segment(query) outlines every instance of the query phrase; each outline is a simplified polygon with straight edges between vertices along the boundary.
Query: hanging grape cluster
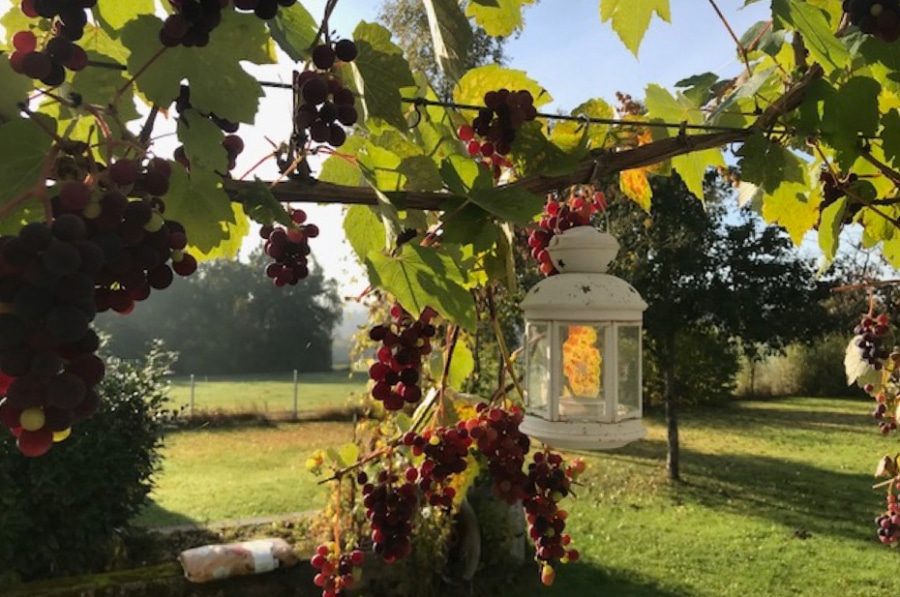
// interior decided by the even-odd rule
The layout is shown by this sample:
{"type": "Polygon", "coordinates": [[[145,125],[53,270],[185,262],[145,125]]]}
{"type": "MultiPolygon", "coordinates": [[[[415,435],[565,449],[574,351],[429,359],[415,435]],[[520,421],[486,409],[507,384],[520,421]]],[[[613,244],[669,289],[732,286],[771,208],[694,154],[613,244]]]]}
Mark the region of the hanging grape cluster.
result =
{"type": "Polygon", "coordinates": [[[855,345],[859,349],[861,358],[868,363],[877,371],[883,368],[883,360],[888,357],[890,353],[884,342],[890,331],[886,314],[882,314],[875,317],[865,315],[853,331],[855,338],[855,345]]]}
{"type": "Polygon", "coordinates": [[[525,458],[530,448],[530,439],[519,428],[524,418],[522,411],[517,408],[506,410],[480,403],[476,408],[478,416],[466,422],[466,428],[478,451],[487,461],[495,496],[509,504],[513,504],[524,498],[527,477],[523,471],[525,458]]]}
{"type": "Polygon", "coordinates": [[[97,0],[24,0],[21,5],[22,13],[31,18],[42,18],[50,20],[49,33],[38,38],[30,29],[16,32],[13,37],[13,52],[10,57],[11,68],[18,73],[52,87],[62,84],[65,80],[66,70],[79,71],[87,66],[88,58],[84,50],[73,42],[82,38],[87,20],[86,11],[95,5],[97,0]]]}
{"type": "Polygon", "coordinates": [[[893,42],[900,38],[900,2],[896,0],[843,0],[843,10],[850,16],[850,22],[857,27],[863,33],[877,37],[887,42],[893,42]]]}
{"type": "Polygon", "coordinates": [[[294,117],[294,124],[297,131],[303,131],[307,138],[317,143],[327,143],[334,147],[342,146],[346,140],[346,132],[343,127],[355,124],[358,118],[353,91],[344,87],[333,67],[338,61],[346,63],[354,61],[359,53],[354,41],[345,39],[332,44],[322,44],[314,48],[312,55],[312,69],[295,74],[294,86],[299,96],[294,117]]]}
{"type": "Polygon", "coordinates": [[[571,480],[577,469],[572,467],[564,468],[562,457],[558,454],[547,452],[536,452],[533,456],[533,461],[528,468],[528,481],[525,488],[526,497],[522,500],[529,528],[529,535],[536,547],[535,558],[542,566],[542,581],[547,585],[552,584],[555,576],[554,565],[558,562],[578,561],[579,555],[577,550],[569,548],[571,537],[564,532],[566,524],[567,512],[559,508],[558,503],[570,493],[571,480]]]}
{"type": "Polygon", "coordinates": [[[323,544],[318,546],[310,561],[313,568],[318,571],[314,578],[314,584],[322,589],[322,597],[339,597],[351,590],[360,582],[362,575],[363,552],[359,550],[354,550],[349,553],[339,553],[335,548],[335,544],[323,544]]]}
{"type": "MultiPolygon", "coordinates": [[[[845,178],[835,174],[829,169],[823,169],[820,173],[819,181],[821,185],[823,198],[818,207],[820,221],[821,215],[825,208],[847,195],[847,186],[858,181],[858,175],[854,173],[850,173],[845,178]]],[[[843,223],[850,223],[856,215],[864,206],[858,201],[849,201],[843,216],[843,223]]],[[[818,230],[820,222],[819,220],[814,228],[818,230]]]]}
{"type": "MultiPolygon", "coordinates": [[[[186,47],[203,47],[209,44],[211,32],[221,23],[223,11],[231,4],[231,0],[168,0],[174,12],[166,18],[159,33],[160,42],[167,47],[175,47],[180,45],[186,47]]],[[[259,19],[267,20],[275,18],[280,7],[290,7],[298,0],[234,0],[234,8],[239,11],[252,11],[259,19]]]]}
{"type": "Polygon", "coordinates": [[[604,193],[589,186],[575,186],[566,193],[560,194],[549,194],[537,229],[532,230],[528,238],[528,245],[532,257],[538,262],[541,273],[548,276],[558,273],[547,248],[553,237],[573,227],[591,225],[593,215],[606,210],[607,203],[604,193]]]}
{"type": "Polygon", "coordinates": [[[16,236],[0,237],[0,371],[11,378],[0,412],[0,420],[18,437],[17,444],[24,455],[37,456],[47,452],[54,441],[65,439],[73,422],[91,415],[99,405],[95,387],[104,378],[104,364],[95,354],[100,342],[90,324],[98,311],[112,309],[125,315],[133,310],[135,301],[146,300],[152,289],[168,288],[175,273],[186,276],[196,271],[197,261],[184,250],[188,241],[183,226],[164,217],[165,205],[161,197],[168,191],[169,162],[156,158],[145,163],[124,159],[113,163],[90,184],[75,180],[60,184],[56,195],[51,198],[52,222],[26,224],[16,236]]]}
{"type": "Polygon", "coordinates": [[[472,442],[464,422],[454,427],[442,427],[426,430],[420,434],[409,432],[403,436],[403,444],[411,448],[414,457],[423,457],[421,464],[407,469],[406,478],[409,482],[417,482],[424,497],[431,506],[438,506],[448,509],[452,507],[456,491],[446,483],[452,475],[464,472],[467,467],[466,459],[472,442]]]}
{"type": "Polygon", "coordinates": [[[526,122],[533,121],[537,115],[532,94],[526,90],[512,91],[505,89],[487,92],[483,99],[485,105],[470,125],[463,125],[458,130],[458,137],[465,143],[469,155],[481,158],[485,164],[491,167],[495,178],[499,178],[503,168],[511,167],[511,163],[505,156],[509,154],[516,136],[516,131],[526,122]]]}
{"type": "Polygon", "coordinates": [[[413,519],[419,506],[417,488],[415,484],[405,480],[401,482],[397,475],[383,470],[378,473],[375,483],[368,482],[365,473],[361,473],[358,482],[363,485],[363,504],[366,509],[366,518],[370,523],[372,530],[371,538],[374,552],[387,563],[392,563],[409,555],[412,549],[410,539],[413,527],[413,519]]]}
{"type": "Polygon", "coordinates": [[[275,261],[266,266],[266,274],[278,288],[287,285],[295,285],[309,275],[308,258],[310,251],[308,240],[319,236],[319,228],[314,224],[306,224],[307,214],[301,209],[292,209],[289,214],[294,225],[288,228],[275,225],[266,225],[261,228],[260,235],[265,240],[264,252],[275,261]]]}
{"type": "Polygon", "coordinates": [[[391,307],[391,322],[374,326],[369,332],[370,340],[382,343],[376,353],[377,362],[369,368],[369,377],[374,383],[371,389],[371,396],[382,403],[387,410],[400,410],[406,404],[415,404],[422,398],[420,382],[423,357],[429,355],[432,349],[431,340],[436,334],[435,326],[430,322],[435,315],[433,310],[426,308],[418,319],[415,319],[398,304],[391,307]]]}

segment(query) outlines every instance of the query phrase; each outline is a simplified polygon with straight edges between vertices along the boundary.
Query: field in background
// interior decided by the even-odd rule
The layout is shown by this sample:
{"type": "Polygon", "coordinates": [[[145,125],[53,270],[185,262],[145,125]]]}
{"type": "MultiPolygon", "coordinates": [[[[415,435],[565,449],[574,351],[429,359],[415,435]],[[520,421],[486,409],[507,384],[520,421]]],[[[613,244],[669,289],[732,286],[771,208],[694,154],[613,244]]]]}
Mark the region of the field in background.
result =
{"type": "MultiPolygon", "coordinates": [[[[292,371],[281,374],[234,376],[194,376],[194,412],[222,412],[235,414],[252,413],[279,414],[294,412],[294,387],[292,371]]],[[[301,373],[298,377],[298,412],[304,412],[344,408],[356,405],[366,389],[367,374],[363,372],[351,372],[345,370],[323,373],[301,373]]],[[[191,403],[191,385],[190,376],[177,376],[171,378],[170,394],[173,408],[188,407],[191,403]]]]}

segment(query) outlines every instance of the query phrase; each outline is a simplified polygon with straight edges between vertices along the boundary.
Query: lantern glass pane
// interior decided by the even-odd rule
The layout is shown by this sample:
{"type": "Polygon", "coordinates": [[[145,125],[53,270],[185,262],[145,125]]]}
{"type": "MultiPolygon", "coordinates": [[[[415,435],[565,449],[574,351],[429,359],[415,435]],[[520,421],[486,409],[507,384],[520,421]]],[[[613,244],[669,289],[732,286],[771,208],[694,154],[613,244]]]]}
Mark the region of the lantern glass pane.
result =
{"type": "Polygon", "coordinates": [[[546,411],[549,403],[551,362],[550,351],[551,346],[549,324],[540,322],[531,322],[527,324],[526,337],[527,350],[526,357],[527,362],[526,383],[526,403],[529,409],[535,411],[546,411]]]}
{"type": "Polygon", "coordinates": [[[619,325],[618,330],[618,397],[617,420],[641,417],[641,328],[637,325],[619,325]]]}
{"type": "Polygon", "coordinates": [[[604,348],[607,334],[612,332],[610,325],[561,325],[560,335],[562,362],[562,377],[560,407],[560,417],[570,420],[604,420],[607,415],[604,387],[603,370],[604,348]]]}

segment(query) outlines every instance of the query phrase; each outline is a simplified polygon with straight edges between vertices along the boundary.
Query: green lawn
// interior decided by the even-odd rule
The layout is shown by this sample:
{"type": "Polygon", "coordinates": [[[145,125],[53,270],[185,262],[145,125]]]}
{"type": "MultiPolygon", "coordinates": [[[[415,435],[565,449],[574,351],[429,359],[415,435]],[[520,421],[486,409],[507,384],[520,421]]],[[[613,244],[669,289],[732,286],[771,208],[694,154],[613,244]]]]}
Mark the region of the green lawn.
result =
{"type": "MultiPolygon", "coordinates": [[[[221,376],[196,376],[194,384],[194,411],[216,411],[250,413],[283,413],[293,411],[294,393],[293,375],[290,371],[280,376],[273,375],[221,376]]],[[[356,404],[361,394],[365,392],[367,375],[364,371],[352,373],[345,370],[325,373],[303,373],[298,376],[298,412],[342,407],[356,404]]],[[[191,401],[191,386],[190,377],[178,376],[171,378],[170,395],[174,406],[189,405],[191,401]]]]}
{"type": "MultiPolygon", "coordinates": [[[[871,489],[876,461],[883,454],[897,452],[897,440],[882,438],[869,417],[867,400],[796,399],[740,403],[685,412],[682,421],[682,484],[669,484],[664,477],[665,441],[663,420],[654,413],[647,418],[648,438],[630,446],[604,454],[588,456],[589,466],[576,500],[569,500],[571,534],[583,557],[580,563],[560,566],[555,586],[545,591],[532,583],[537,574],[523,575],[519,584],[499,594],[560,596],[607,595],[618,597],[894,596],[900,593],[900,576],[894,570],[898,552],[881,546],[875,538],[873,520],[884,498],[871,489]]],[[[154,496],[159,507],[145,520],[152,524],[165,524],[160,515],[206,520],[298,511],[321,506],[324,498],[303,466],[308,452],[317,447],[343,444],[352,436],[349,423],[314,423],[239,430],[179,432],[171,437],[165,453],[166,465],[154,496]]]]}

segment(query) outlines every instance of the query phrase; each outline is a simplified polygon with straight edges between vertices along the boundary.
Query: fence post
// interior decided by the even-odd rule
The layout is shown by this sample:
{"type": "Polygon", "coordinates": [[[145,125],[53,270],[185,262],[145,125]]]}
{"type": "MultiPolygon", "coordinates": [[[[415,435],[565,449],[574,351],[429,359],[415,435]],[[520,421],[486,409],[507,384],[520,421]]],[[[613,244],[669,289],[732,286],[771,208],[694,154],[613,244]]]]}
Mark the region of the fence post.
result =
{"type": "Polygon", "coordinates": [[[293,420],[297,421],[298,417],[298,373],[297,369],[293,369],[293,420]]]}
{"type": "Polygon", "coordinates": [[[195,375],[191,373],[190,380],[190,415],[192,416],[194,415],[195,395],[195,375]]]}

